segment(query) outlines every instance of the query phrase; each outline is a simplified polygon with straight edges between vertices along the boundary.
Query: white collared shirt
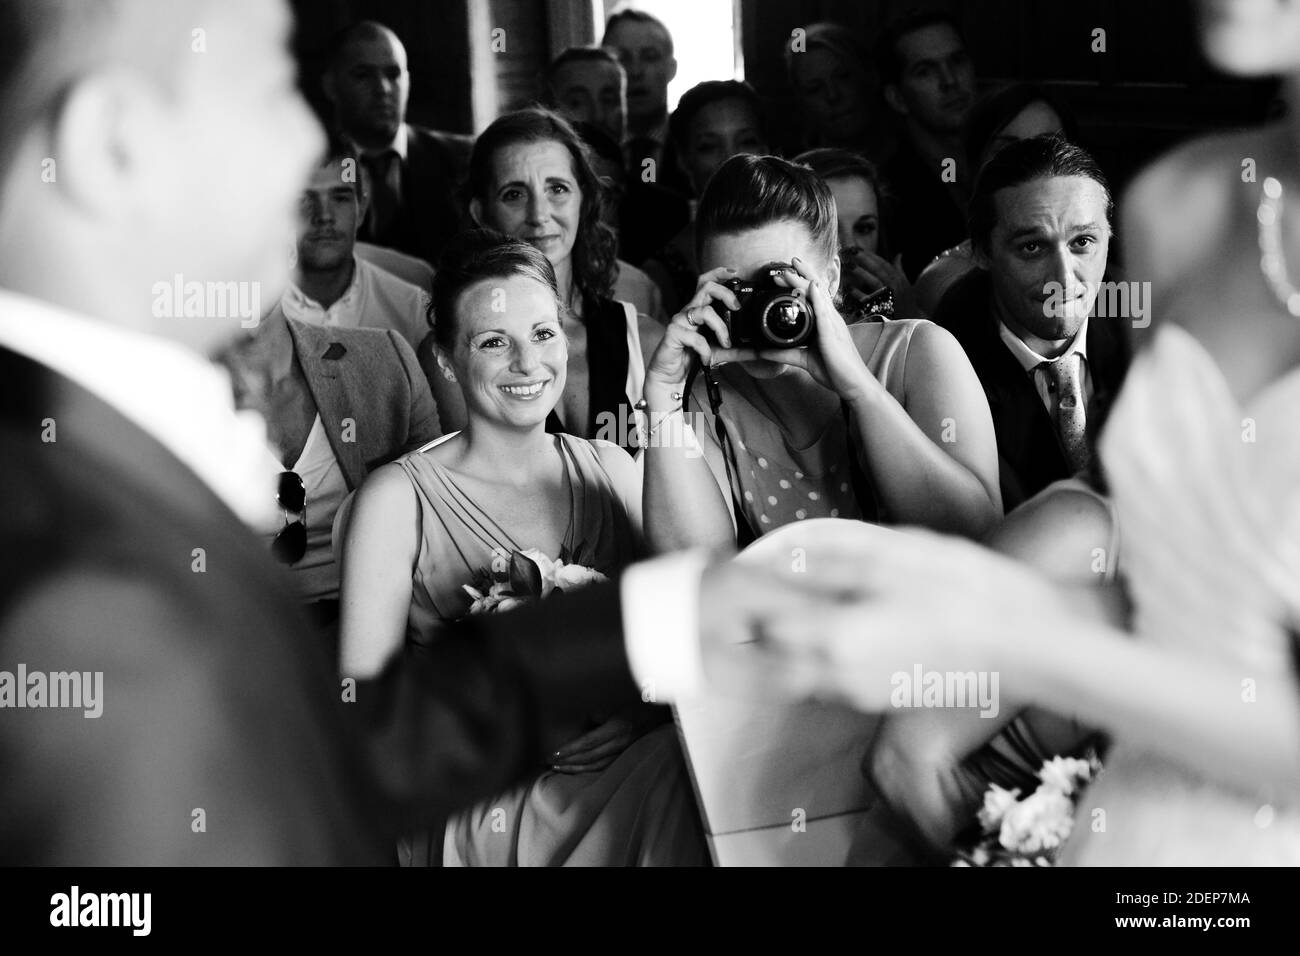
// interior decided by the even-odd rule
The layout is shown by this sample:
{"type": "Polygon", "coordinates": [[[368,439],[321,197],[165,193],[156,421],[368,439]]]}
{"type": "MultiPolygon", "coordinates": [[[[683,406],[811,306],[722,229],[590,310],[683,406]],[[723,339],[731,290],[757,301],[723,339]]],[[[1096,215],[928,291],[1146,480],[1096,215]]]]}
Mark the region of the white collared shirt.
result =
{"type": "MultiPolygon", "coordinates": [[[[91,392],[148,433],[186,465],[246,523],[261,534],[283,521],[275,496],[281,465],[271,453],[264,418],[253,409],[236,410],[228,372],[175,342],[79,315],[31,298],[0,290],[0,344],[62,375],[91,392]]],[[[704,678],[698,636],[699,578],[707,557],[701,552],[685,552],[637,565],[626,573],[621,584],[625,641],[633,674],[647,696],[664,702],[699,692],[704,678]]]]}
{"type": "Polygon", "coordinates": [[[415,350],[430,331],[427,315],[430,298],[427,292],[354,255],[354,272],[352,281],[344,295],[327,309],[304,294],[296,284],[291,282],[281,297],[279,307],[287,318],[321,327],[368,328],[387,329],[399,332],[415,350]]]}
{"type": "Polygon", "coordinates": [[[31,298],[0,290],[0,344],[45,366],[87,389],[148,433],[186,465],[246,523],[261,531],[281,518],[275,500],[277,476],[282,469],[268,448],[265,420],[254,410],[236,410],[228,372],[175,342],[79,315],[31,298]]]}
{"type": "MultiPolygon", "coordinates": [[[[1032,350],[1003,323],[999,320],[999,334],[1003,342],[1030,378],[1045,408],[1054,422],[1056,417],[1056,407],[1059,397],[1053,388],[1050,373],[1041,367],[1043,363],[1053,361],[1032,350]]],[[[1093,398],[1093,388],[1086,348],[1089,319],[1084,318],[1070,346],[1057,358],[1076,353],[1080,356],[1081,384],[1085,409],[1093,398]]]]}

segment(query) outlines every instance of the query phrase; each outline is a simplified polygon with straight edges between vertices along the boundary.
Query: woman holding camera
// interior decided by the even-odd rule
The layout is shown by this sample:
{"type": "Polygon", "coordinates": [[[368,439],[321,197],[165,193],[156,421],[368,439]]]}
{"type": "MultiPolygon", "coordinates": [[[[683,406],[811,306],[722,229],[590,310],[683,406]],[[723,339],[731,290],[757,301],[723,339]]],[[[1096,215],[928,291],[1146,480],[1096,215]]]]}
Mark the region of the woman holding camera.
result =
{"type": "MultiPolygon", "coordinates": [[[[883,523],[918,525],[976,538],[991,528],[1001,513],[995,436],[984,393],[961,347],[945,331],[924,320],[864,322],[848,327],[834,303],[840,280],[836,208],[828,186],[811,170],[775,157],[739,156],[729,159],[709,182],[697,214],[697,245],[702,269],[695,295],[674,318],[649,364],[644,390],[649,423],[644,500],[662,547],[744,543],[784,524],[813,517],[843,517],[883,523]],[[813,327],[803,348],[782,348],[743,339],[763,332],[755,307],[781,293],[801,303],[813,327]]],[[[772,313],[790,315],[789,302],[772,313]]]]}

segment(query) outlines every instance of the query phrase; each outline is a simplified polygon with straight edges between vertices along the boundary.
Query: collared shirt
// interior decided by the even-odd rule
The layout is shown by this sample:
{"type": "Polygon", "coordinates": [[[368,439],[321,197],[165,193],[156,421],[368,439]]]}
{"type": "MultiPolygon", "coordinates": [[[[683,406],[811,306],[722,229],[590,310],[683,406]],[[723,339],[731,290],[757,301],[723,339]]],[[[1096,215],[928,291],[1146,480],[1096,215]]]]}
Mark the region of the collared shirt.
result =
{"type": "Polygon", "coordinates": [[[430,331],[427,317],[430,298],[427,292],[388,273],[374,265],[354,255],[354,277],[345,294],[327,309],[309,297],[295,284],[291,283],[282,295],[278,306],[287,318],[317,326],[335,326],[347,328],[375,328],[397,331],[415,350],[430,331]]]}
{"type": "Polygon", "coordinates": [[[87,389],[153,437],[204,481],[244,522],[261,531],[281,518],[275,502],[276,482],[281,468],[268,448],[265,420],[254,410],[236,410],[229,374],[178,343],[69,312],[50,304],[0,290],[0,344],[35,361],[87,389]]]}
{"type": "MultiPolygon", "coordinates": [[[[236,410],[228,373],[178,343],[85,317],[37,300],[0,290],[0,344],[62,375],[91,392],[147,432],[186,465],[243,520],[261,533],[283,519],[274,497],[281,467],[269,449],[264,419],[254,410],[236,410]]],[[[626,645],[632,670],[646,697],[665,702],[700,691],[704,677],[698,635],[698,610],[701,572],[708,558],[703,552],[683,552],[630,568],[620,585],[626,645]]]]}
{"type": "MultiPolygon", "coordinates": [[[[1030,377],[1041,400],[1049,414],[1055,422],[1059,397],[1053,388],[1050,373],[1042,367],[1043,363],[1053,361],[1032,350],[1003,323],[999,321],[999,335],[1011,353],[1030,377]]],[[[1076,353],[1080,356],[1081,384],[1085,409],[1093,398],[1093,388],[1087,355],[1088,319],[1084,319],[1070,345],[1060,356],[1076,353]]]]}

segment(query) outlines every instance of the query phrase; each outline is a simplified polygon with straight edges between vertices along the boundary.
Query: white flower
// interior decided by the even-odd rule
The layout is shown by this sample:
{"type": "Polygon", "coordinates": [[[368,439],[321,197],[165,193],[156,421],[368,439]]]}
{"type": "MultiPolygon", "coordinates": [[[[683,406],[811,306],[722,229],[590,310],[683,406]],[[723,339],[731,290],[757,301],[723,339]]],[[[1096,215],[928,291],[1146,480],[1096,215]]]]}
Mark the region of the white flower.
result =
{"type": "Polygon", "coordinates": [[[580,565],[557,562],[554,574],[555,586],[564,590],[580,587],[593,583],[598,583],[607,580],[604,574],[591,568],[580,565]]]}
{"type": "Polygon", "coordinates": [[[978,814],[978,820],[984,832],[989,833],[997,831],[1000,827],[1007,811],[1016,804],[1020,790],[1006,790],[995,784],[991,784],[985,794],[983,805],[978,814]]]}
{"type": "Polygon", "coordinates": [[[525,599],[514,597],[507,597],[500,600],[495,609],[498,612],[505,612],[523,606],[527,603],[525,599]]]}
{"type": "Polygon", "coordinates": [[[1000,844],[1010,851],[1025,854],[1034,854],[1058,848],[1069,836],[1073,826],[1073,803],[1067,796],[1049,787],[1040,786],[1033,794],[1008,809],[1003,819],[999,837],[1000,844]]]}
{"type": "Polygon", "coordinates": [[[1085,782],[1091,778],[1091,768],[1087,760],[1057,756],[1044,762],[1043,766],[1038,775],[1044,786],[1068,796],[1074,793],[1080,783],[1085,782]]]}

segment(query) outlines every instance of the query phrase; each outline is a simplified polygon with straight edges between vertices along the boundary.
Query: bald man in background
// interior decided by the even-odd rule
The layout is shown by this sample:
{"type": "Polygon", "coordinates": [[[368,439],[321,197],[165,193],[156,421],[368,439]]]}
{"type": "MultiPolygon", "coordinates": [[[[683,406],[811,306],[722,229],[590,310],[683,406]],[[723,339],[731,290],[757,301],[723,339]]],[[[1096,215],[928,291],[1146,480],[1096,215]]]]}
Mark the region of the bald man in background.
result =
{"type": "MultiPolygon", "coordinates": [[[[286,285],[299,197],[325,142],[296,88],[285,4],[261,0],[7,0],[0,5],[0,502],[0,865],[359,864],[392,862],[395,836],[507,788],[541,763],[557,727],[653,686],[660,701],[697,689],[716,650],[749,639],[763,614],[813,615],[821,596],[782,578],[686,555],[632,568],[623,578],[523,612],[483,616],[453,627],[427,654],[400,657],[376,679],[341,684],[295,602],[291,583],[246,525],[291,524],[260,415],[235,412],[230,379],[207,360],[248,329],[286,285]]],[[[730,683],[771,693],[776,687],[740,666],[730,683]]]]}
{"type": "Polygon", "coordinates": [[[335,111],[335,121],[341,132],[354,142],[371,181],[371,199],[360,237],[363,241],[398,250],[435,266],[444,245],[463,226],[457,192],[467,170],[472,138],[419,127],[405,122],[410,86],[405,47],[391,29],[372,21],[362,21],[341,31],[334,39],[327,68],[321,80],[323,93],[335,111]]]}

